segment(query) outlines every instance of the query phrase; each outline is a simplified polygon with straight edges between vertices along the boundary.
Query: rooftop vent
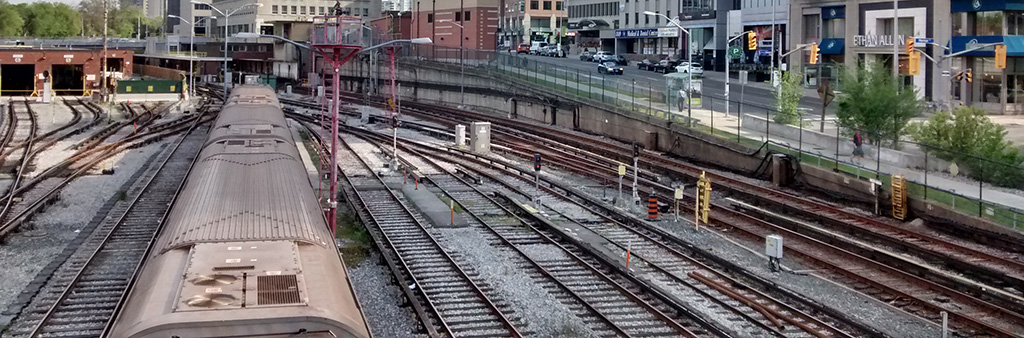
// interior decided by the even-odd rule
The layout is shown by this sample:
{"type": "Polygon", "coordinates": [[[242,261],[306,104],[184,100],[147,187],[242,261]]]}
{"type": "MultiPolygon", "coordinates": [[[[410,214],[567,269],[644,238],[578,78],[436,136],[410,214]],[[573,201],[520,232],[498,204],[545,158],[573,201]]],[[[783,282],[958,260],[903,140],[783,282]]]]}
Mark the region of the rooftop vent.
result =
{"type": "Polygon", "coordinates": [[[186,304],[191,307],[212,308],[216,308],[233,305],[237,301],[235,297],[227,294],[217,293],[207,293],[205,294],[197,295],[193,296],[186,300],[186,304]]]}
{"type": "Polygon", "coordinates": [[[205,286],[212,286],[227,285],[231,284],[237,280],[237,277],[231,275],[223,274],[213,274],[211,275],[201,275],[193,279],[191,282],[196,285],[205,286]]]}
{"type": "Polygon", "coordinates": [[[257,291],[258,305],[265,305],[288,304],[300,303],[300,297],[296,275],[279,275],[277,276],[259,276],[257,282],[257,291]]]}

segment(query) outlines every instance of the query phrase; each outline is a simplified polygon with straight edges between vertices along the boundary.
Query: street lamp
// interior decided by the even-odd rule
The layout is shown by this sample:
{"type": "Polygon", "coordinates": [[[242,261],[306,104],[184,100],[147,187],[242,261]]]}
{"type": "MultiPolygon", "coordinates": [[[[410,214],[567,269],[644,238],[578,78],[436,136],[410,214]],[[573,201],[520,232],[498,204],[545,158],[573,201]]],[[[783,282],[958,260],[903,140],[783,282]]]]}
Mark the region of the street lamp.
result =
{"type": "Polygon", "coordinates": [[[211,4],[202,2],[195,0],[191,0],[190,3],[195,4],[203,4],[209,6],[210,8],[223,16],[225,20],[224,27],[224,61],[223,65],[224,79],[224,99],[227,100],[228,83],[229,79],[227,79],[228,71],[228,21],[230,16],[242,9],[249,7],[262,7],[263,3],[252,3],[241,6],[227,13],[225,13],[211,4]]]}
{"type": "Polygon", "coordinates": [[[692,57],[693,51],[689,49],[691,42],[692,44],[690,31],[684,28],[675,20],[663,14],[650,11],[645,11],[642,13],[649,16],[652,15],[659,16],[664,18],[671,24],[675,26],[687,35],[687,45],[688,49],[687,56],[687,101],[687,114],[688,112],[687,126],[692,128],[692,110],[691,106],[692,88],[692,57]]]}
{"type": "Polygon", "coordinates": [[[187,82],[189,86],[189,96],[190,98],[195,96],[194,85],[193,67],[194,51],[194,33],[195,25],[208,19],[216,19],[216,16],[207,17],[197,21],[193,23],[188,20],[176,15],[168,15],[169,18],[176,18],[190,26],[190,43],[189,66],[189,81],[187,82]]]}
{"type": "Polygon", "coordinates": [[[461,102],[462,107],[465,105],[464,96],[464,34],[464,26],[448,19],[443,19],[438,22],[447,22],[455,25],[460,28],[460,84],[461,102]]]}
{"type": "MultiPolygon", "coordinates": [[[[729,101],[730,85],[730,61],[731,57],[730,53],[731,46],[731,42],[753,31],[745,31],[727,40],[726,47],[726,71],[724,96],[726,100],[725,105],[725,114],[727,118],[730,111],[729,101]]],[[[742,84],[744,82],[740,79],[742,84]]]]}

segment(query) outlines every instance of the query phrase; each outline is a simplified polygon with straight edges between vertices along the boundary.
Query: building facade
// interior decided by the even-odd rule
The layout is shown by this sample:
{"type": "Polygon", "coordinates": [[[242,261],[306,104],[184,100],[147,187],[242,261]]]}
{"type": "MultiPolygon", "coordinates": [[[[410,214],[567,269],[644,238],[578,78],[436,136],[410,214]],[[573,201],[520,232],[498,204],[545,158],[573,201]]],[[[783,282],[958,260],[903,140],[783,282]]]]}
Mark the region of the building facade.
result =
{"type": "Polygon", "coordinates": [[[656,15],[644,15],[645,10],[661,14],[671,18],[677,18],[680,13],[680,1],[644,0],[622,0],[619,16],[620,28],[614,31],[615,41],[614,52],[635,59],[648,57],[656,59],[665,57],[674,58],[683,58],[685,51],[683,47],[685,40],[684,35],[664,18],[656,15]]]}
{"type": "Polygon", "coordinates": [[[1002,114],[1024,114],[1024,35],[1024,0],[951,0],[950,5],[951,38],[950,45],[952,53],[964,52],[980,45],[991,43],[1004,43],[1007,49],[1006,69],[995,68],[994,50],[989,48],[968,52],[952,60],[951,75],[969,71],[973,74],[973,82],[968,82],[964,79],[958,80],[953,76],[950,93],[954,100],[968,105],[981,107],[993,113],[1002,114]]]}
{"type": "Polygon", "coordinates": [[[615,51],[615,31],[620,28],[620,11],[625,3],[619,1],[597,0],[575,0],[568,2],[567,11],[568,20],[567,27],[568,35],[574,39],[574,45],[581,49],[611,51],[615,51]]]}
{"type": "Polygon", "coordinates": [[[419,0],[414,5],[414,11],[412,17],[412,31],[414,37],[428,37],[432,39],[434,46],[456,48],[460,47],[460,35],[464,38],[463,46],[468,49],[495,50],[498,46],[498,32],[500,0],[419,0]]]}
{"type": "Polygon", "coordinates": [[[805,49],[788,57],[793,70],[804,72],[807,85],[816,87],[826,80],[837,81],[839,67],[851,68],[862,62],[881,62],[892,72],[893,67],[898,67],[901,81],[907,85],[912,85],[920,98],[945,100],[952,91],[950,76],[944,76],[942,72],[947,65],[940,65],[922,58],[918,75],[909,75],[909,55],[906,51],[906,38],[932,39],[936,44],[915,43],[916,50],[935,57],[946,53],[943,47],[950,43],[952,23],[949,1],[935,0],[914,0],[900,1],[894,10],[893,1],[888,0],[878,1],[823,1],[791,0],[790,29],[792,36],[788,47],[795,48],[801,44],[817,43],[820,47],[819,64],[808,66],[809,51],[805,49]]]}
{"type": "Polygon", "coordinates": [[[563,0],[506,0],[501,5],[502,10],[501,27],[501,47],[510,49],[520,43],[529,43],[533,41],[568,44],[570,39],[567,39],[568,28],[567,1],[563,0]]]}

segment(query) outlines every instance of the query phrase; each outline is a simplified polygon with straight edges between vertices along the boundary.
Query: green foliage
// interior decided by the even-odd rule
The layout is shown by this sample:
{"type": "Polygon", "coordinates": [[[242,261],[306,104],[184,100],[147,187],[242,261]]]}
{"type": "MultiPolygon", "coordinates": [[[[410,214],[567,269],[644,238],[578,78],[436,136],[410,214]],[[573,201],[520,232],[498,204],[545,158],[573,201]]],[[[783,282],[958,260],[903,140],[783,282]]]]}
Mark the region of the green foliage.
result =
{"type": "Polygon", "coordinates": [[[64,37],[78,35],[81,31],[81,16],[76,10],[65,4],[60,3],[36,2],[29,4],[22,4],[16,5],[17,10],[24,22],[22,31],[24,36],[41,37],[64,37]]]}
{"type": "Polygon", "coordinates": [[[5,1],[0,0],[0,37],[14,37],[22,35],[24,25],[24,21],[15,5],[11,5],[5,1]]]}
{"type": "Polygon", "coordinates": [[[842,85],[842,94],[838,99],[837,117],[841,126],[853,130],[863,130],[873,139],[889,138],[898,148],[898,141],[910,119],[920,114],[922,105],[912,87],[902,88],[902,84],[895,79],[891,71],[881,64],[873,63],[859,64],[856,70],[841,69],[840,78],[842,85]]]}
{"type": "Polygon", "coordinates": [[[991,121],[984,110],[972,107],[960,107],[952,113],[940,112],[925,122],[911,124],[908,129],[914,141],[935,147],[929,147],[929,151],[944,159],[955,162],[966,170],[967,174],[973,178],[1002,186],[1017,187],[1024,187],[1024,155],[1004,137],[1007,133],[1004,127],[991,121]]]}
{"type": "Polygon", "coordinates": [[[802,83],[803,73],[790,71],[783,74],[781,79],[779,88],[776,94],[778,100],[777,104],[778,112],[774,114],[773,119],[776,123],[785,124],[794,124],[798,122],[800,118],[798,108],[798,103],[800,99],[804,94],[804,89],[802,83]]]}
{"type": "MultiPolygon", "coordinates": [[[[163,22],[163,18],[146,18],[141,8],[127,3],[118,4],[111,2],[107,2],[107,33],[109,37],[134,37],[140,28],[140,23],[142,30],[156,30],[163,22]]],[[[86,13],[84,23],[84,33],[88,36],[103,36],[103,0],[83,0],[79,5],[78,10],[82,13],[86,13]]]]}

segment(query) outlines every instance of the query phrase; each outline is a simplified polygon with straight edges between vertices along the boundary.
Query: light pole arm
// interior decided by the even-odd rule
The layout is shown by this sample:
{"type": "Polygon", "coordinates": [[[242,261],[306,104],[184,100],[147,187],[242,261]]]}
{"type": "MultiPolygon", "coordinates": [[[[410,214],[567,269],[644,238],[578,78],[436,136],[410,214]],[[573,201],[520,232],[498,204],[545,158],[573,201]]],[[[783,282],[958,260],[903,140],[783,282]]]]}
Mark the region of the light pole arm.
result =
{"type": "Polygon", "coordinates": [[[789,52],[786,53],[781,55],[780,58],[783,58],[793,53],[794,52],[802,50],[812,45],[813,44],[798,44],[794,49],[789,52]]]}
{"type": "Polygon", "coordinates": [[[737,35],[733,37],[728,39],[727,44],[739,38],[744,36],[746,34],[754,32],[752,31],[744,31],[746,32],[742,32],[737,35]]]}

